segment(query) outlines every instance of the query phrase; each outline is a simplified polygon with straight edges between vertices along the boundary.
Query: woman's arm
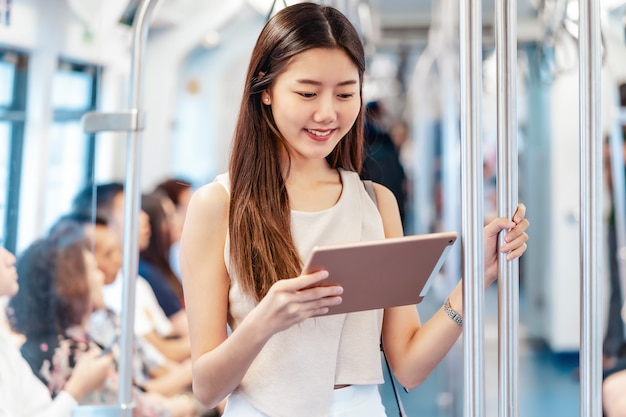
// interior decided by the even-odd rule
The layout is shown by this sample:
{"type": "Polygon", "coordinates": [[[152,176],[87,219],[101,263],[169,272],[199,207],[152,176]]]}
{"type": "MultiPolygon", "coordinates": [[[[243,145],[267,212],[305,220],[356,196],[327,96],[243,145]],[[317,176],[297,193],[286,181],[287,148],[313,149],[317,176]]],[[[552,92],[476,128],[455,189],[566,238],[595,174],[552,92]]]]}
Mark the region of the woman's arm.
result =
{"type": "Polygon", "coordinates": [[[173,334],[179,337],[188,337],[188,323],[186,310],[183,308],[169,317],[170,322],[171,321],[173,329],[173,334]]]}
{"type": "Polygon", "coordinates": [[[272,335],[306,319],[326,312],[326,306],[338,304],[341,300],[337,295],[341,293],[341,288],[334,286],[306,288],[325,278],[328,274],[324,271],[283,280],[274,284],[263,300],[251,311],[229,337],[227,333],[227,321],[230,281],[224,261],[224,248],[228,225],[228,211],[229,199],[226,191],[220,184],[214,183],[205,186],[195,192],[190,202],[181,239],[181,266],[186,307],[190,331],[191,351],[193,370],[193,390],[198,399],[209,408],[214,407],[238,386],[252,362],[272,335]]]}
{"type": "MultiPolygon", "coordinates": [[[[462,328],[450,318],[442,306],[425,324],[421,324],[416,306],[403,306],[385,309],[383,325],[383,343],[388,360],[399,382],[407,388],[413,388],[419,385],[432,371],[448,352],[461,334],[462,328]]],[[[528,222],[524,217],[525,207],[521,204],[514,216],[515,221],[499,218],[495,219],[484,228],[485,238],[485,287],[489,286],[497,277],[498,250],[503,253],[508,253],[507,259],[514,259],[522,255],[526,248],[528,222]],[[511,229],[506,235],[507,243],[497,249],[497,240],[499,232],[506,229],[511,229]]],[[[379,206],[383,221],[386,237],[397,237],[402,235],[401,221],[393,195],[388,189],[376,184],[379,206]]],[[[450,295],[449,299],[452,309],[459,313],[463,311],[462,285],[460,281],[450,295]]]]}
{"type": "Polygon", "coordinates": [[[189,390],[192,380],[190,359],[181,363],[168,360],[158,368],[153,371],[143,387],[147,392],[160,394],[166,396],[172,396],[189,390]]]}
{"type": "Polygon", "coordinates": [[[623,395],[626,390],[626,369],[612,374],[603,381],[602,388],[602,398],[603,410],[606,417],[621,417],[626,416],[626,396],[623,395]]]}
{"type": "Polygon", "coordinates": [[[190,343],[188,337],[165,337],[160,335],[154,329],[148,333],[144,334],[142,337],[151,344],[168,359],[178,362],[182,362],[189,359],[190,353],[190,343]]]}

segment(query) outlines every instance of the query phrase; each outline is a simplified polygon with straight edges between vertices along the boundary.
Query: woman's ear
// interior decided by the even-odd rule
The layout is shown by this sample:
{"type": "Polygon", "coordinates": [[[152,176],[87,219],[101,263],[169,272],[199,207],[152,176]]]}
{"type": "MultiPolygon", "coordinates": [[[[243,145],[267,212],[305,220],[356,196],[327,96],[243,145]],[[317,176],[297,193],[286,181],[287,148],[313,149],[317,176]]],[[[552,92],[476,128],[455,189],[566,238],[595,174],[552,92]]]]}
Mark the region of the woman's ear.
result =
{"type": "Polygon", "coordinates": [[[266,90],[262,92],[262,96],[261,94],[263,104],[268,105],[272,104],[271,103],[271,98],[267,90],[266,90]]]}

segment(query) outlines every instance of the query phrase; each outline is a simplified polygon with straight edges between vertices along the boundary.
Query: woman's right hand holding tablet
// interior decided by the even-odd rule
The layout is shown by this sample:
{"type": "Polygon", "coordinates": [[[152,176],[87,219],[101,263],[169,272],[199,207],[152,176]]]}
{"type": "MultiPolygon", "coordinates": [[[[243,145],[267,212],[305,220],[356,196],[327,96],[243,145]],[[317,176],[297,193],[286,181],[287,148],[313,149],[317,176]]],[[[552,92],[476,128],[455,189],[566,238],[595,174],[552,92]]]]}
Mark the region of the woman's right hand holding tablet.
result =
{"type": "Polygon", "coordinates": [[[267,329],[270,335],[284,330],[309,318],[326,314],[328,311],[328,307],[340,304],[342,300],[343,287],[335,285],[322,285],[323,281],[328,277],[328,271],[322,270],[289,279],[284,279],[274,283],[268,292],[251,314],[257,317],[263,328],[267,329]]]}

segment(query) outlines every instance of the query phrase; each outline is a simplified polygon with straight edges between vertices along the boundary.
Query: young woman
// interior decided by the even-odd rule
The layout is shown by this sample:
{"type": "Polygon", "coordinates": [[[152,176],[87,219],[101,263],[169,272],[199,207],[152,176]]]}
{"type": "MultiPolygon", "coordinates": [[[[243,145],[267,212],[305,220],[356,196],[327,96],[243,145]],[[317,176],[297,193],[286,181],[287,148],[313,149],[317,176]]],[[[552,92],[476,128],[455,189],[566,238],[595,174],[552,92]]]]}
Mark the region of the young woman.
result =
{"type": "MultiPolygon", "coordinates": [[[[365,59],[359,36],[347,19],[335,9],[312,3],[298,3],[279,12],[265,25],[253,50],[233,144],[229,172],[195,192],[189,207],[181,243],[181,262],[192,349],[194,394],[208,407],[229,396],[224,416],[320,417],[325,416],[385,416],[377,385],[383,382],[379,345],[381,334],[389,362],[399,382],[410,389],[422,382],[455,342],[463,329],[442,309],[422,326],[415,305],[323,317],[329,306],[341,303],[342,288],[335,286],[314,286],[329,276],[327,271],[301,275],[302,263],[314,245],[397,237],[403,235],[397,203],[389,189],[375,183],[378,207],[372,202],[359,177],[363,145],[362,88],[365,59]]],[[[497,235],[507,228],[506,243],[499,248],[510,260],[521,256],[526,247],[528,223],[521,205],[512,220],[498,218],[485,227],[485,249],[486,287],[497,278],[497,235]]],[[[462,312],[462,290],[459,284],[449,297],[448,311],[462,312]]]]}
{"type": "Polygon", "coordinates": [[[142,195],[142,210],[147,214],[150,225],[151,233],[148,245],[140,251],[139,262],[139,273],[150,285],[164,313],[174,323],[183,322],[176,328],[188,329],[186,314],[183,304],[183,291],[181,283],[170,265],[169,254],[171,246],[171,221],[174,216],[175,207],[166,195],[160,192],[142,195]]]}
{"type": "Polygon", "coordinates": [[[169,256],[171,266],[180,281],[181,277],[179,256],[180,242],[180,237],[185,219],[188,205],[192,192],[192,184],[188,181],[181,178],[170,178],[163,181],[156,186],[154,191],[165,193],[169,198],[175,207],[174,220],[171,229],[171,246],[169,256]]]}
{"type": "MultiPolygon", "coordinates": [[[[165,314],[159,305],[154,293],[148,282],[139,275],[136,279],[135,315],[134,327],[135,333],[153,345],[164,355],[169,359],[179,362],[187,361],[190,356],[190,349],[188,337],[180,337],[188,333],[188,328],[186,320],[181,320],[176,323],[171,321],[165,314]]],[[[96,212],[96,216],[103,219],[115,234],[119,242],[123,241],[124,207],[124,191],[123,184],[114,182],[85,186],[73,200],[73,214],[81,216],[91,216],[94,205],[96,212]]],[[[106,265],[98,265],[106,273],[104,295],[107,306],[118,314],[121,314],[121,303],[122,299],[121,258],[112,257],[106,265]]],[[[138,221],[138,243],[140,252],[149,245],[151,233],[149,219],[146,213],[141,209],[138,221]]]]}

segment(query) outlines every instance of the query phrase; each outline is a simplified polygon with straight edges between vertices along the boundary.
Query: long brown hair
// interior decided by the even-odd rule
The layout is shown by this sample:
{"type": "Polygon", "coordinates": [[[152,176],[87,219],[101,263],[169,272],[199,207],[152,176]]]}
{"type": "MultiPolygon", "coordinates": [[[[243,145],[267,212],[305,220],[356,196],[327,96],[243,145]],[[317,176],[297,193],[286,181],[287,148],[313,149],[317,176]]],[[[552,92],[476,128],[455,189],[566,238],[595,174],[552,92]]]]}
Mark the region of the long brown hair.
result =
{"type": "Polygon", "coordinates": [[[17,331],[34,340],[62,335],[72,326],[83,324],[91,309],[91,295],[85,260],[85,253],[89,247],[82,227],[75,223],[68,221],[57,227],[48,237],[35,241],[20,255],[16,265],[19,277],[20,289],[10,302],[10,317],[13,328],[17,331]]]}
{"type": "MultiPolygon", "coordinates": [[[[260,300],[277,280],[300,275],[301,261],[291,234],[289,201],[279,162],[280,151],[286,149],[286,142],[276,126],[270,107],[261,104],[261,93],[271,87],[276,77],[284,71],[294,56],[314,48],[340,49],[350,57],[358,69],[361,90],[365,68],[364,50],[358,33],[346,17],[334,8],[313,3],[299,3],[282,10],[269,20],[259,36],[251,57],[242,101],[234,136],[230,165],[231,195],[229,214],[229,223],[231,264],[238,275],[242,290],[260,300]]],[[[360,172],[362,162],[363,142],[363,117],[361,109],[351,129],[326,159],[332,168],[342,168],[360,172]]]]}
{"type": "Polygon", "coordinates": [[[160,191],[156,191],[150,194],[146,194],[142,195],[142,210],[148,215],[149,219],[151,233],[148,247],[140,252],[140,261],[143,261],[159,270],[174,294],[183,302],[183,292],[182,285],[172,268],[169,259],[169,251],[171,247],[170,229],[169,224],[162,200],[169,197],[160,191]]]}

